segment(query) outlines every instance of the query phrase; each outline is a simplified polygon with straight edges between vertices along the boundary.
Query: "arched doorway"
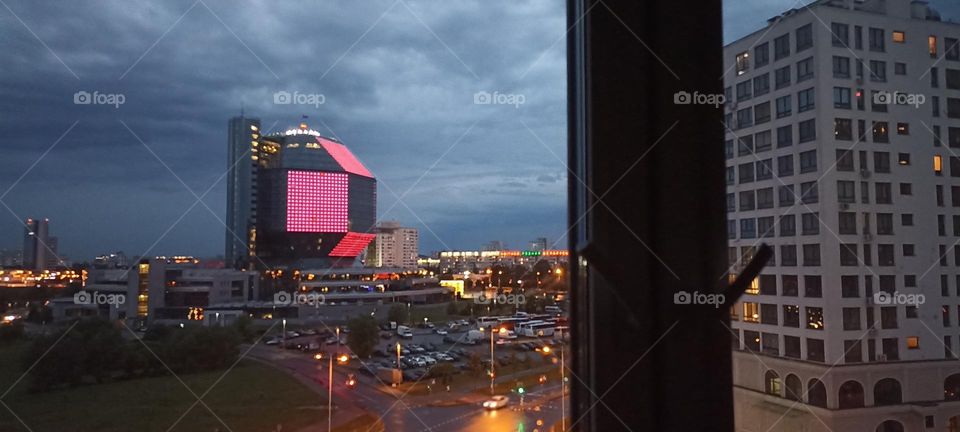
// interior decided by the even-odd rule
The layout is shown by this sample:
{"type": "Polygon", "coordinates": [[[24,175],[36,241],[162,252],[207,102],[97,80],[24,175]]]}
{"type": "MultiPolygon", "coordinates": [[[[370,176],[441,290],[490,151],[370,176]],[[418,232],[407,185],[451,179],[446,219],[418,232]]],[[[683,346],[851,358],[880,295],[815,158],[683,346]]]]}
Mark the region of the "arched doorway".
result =
{"type": "Polygon", "coordinates": [[[960,400],[960,374],[955,374],[948,377],[944,380],[944,400],[951,401],[960,400]]]}
{"type": "Polygon", "coordinates": [[[782,394],[782,384],[781,380],[779,376],[776,372],[772,370],[768,370],[765,374],[764,380],[765,384],[765,392],[772,395],[781,396],[782,394]]]}
{"type": "Polygon", "coordinates": [[[819,379],[811,379],[808,383],[808,393],[807,391],[808,404],[825,408],[827,407],[827,394],[825,385],[819,379]]]}
{"type": "Polygon", "coordinates": [[[904,426],[900,422],[893,420],[887,420],[882,423],[876,428],[876,432],[904,432],[904,426]]]}
{"type": "Polygon", "coordinates": [[[864,390],[862,385],[856,381],[847,381],[840,386],[838,393],[838,398],[839,408],[842,409],[861,408],[865,406],[864,401],[864,390]]]}
{"type": "Polygon", "coordinates": [[[801,380],[797,376],[793,374],[788,374],[785,380],[785,397],[790,400],[798,401],[802,401],[802,397],[803,393],[801,380]]]}
{"type": "Polygon", "coordinates": [[[886,378],[877,382],[874,387],[874,405],[880,406],[883,405],[890,405],[902,403],[902,393],[900,384],[896,379],[890,378],[886,378]]]}

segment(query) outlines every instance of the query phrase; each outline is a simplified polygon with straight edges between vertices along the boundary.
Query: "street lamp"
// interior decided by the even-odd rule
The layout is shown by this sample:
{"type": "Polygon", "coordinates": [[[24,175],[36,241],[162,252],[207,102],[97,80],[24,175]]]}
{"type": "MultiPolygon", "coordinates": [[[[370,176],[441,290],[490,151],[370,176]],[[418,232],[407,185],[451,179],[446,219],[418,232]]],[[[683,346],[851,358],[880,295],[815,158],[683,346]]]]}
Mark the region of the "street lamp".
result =
{"type": "Polygon", "coordinates": [[[401,353],[401,345],[398,341],[396,345],[397,361],[397,369],[401,369],[401,359],[400,361],[401,353]]]}
{"type": "MultiPolygon", "coordinates": [[[[333,358],[338,356],[338,362],[340,361],[338,355],[330,355],[329,363],[328,380],[328,426],[327,430],[332,432],[332,398],[333,376],[333,358]]],[[[337,351],[339,355],[340,337],[339,338],[340,331],[339,326],[335,328],[337,341],[337,351]]]]}
{"type": "Polygon", "coordinates": [[[286,324],[287,320],[283,318],[282,323],[282,341],[283,343],[282,348],[286,349],[286,324]]]}

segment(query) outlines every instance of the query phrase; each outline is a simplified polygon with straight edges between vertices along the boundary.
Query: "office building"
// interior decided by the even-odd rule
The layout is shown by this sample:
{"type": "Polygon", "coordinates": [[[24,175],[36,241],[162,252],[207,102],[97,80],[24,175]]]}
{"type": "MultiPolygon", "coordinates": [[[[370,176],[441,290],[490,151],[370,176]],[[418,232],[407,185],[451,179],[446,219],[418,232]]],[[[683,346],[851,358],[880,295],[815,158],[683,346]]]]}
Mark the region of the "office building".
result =
{"type": "Polygon", "coordinates": [[[725,106],[729,255],[734,273],[742,269],[762,241],[774,247],[775,256],[732,311],[737,430],[878,431],[960,431],[960,279],[960,217],[955,210],[960,204],[960,123],[960,26],[946,22],[922,0],[822,0],[772,18],[765,27],[725,47],[725,106]]]}
{"type": "Polygon", "coordinates": [[[372,253],[367,259],[367,265],[374,267],[386,267],[406,269],[417,269],[419,238],[417,228],[401,227],[398,221],[384,221],[377,225],[376,238],[373,243],[372,253]]]}
{"type": "Polygon", "coordinates": [[[227,201],[225,243],[225,252],[224,259],[229,266],[239,268],[248,268],[256,246],[255,222],[257,201],[256,186],[259,163],[260,123],[259,119],[241,116],[230,119],[228,124],[227,193],[227,201]]]}
{"type": "Polygon", "coordinates": [[[247,119],[239,118],[231,120],[231,151],[249,159],[232,168],[235,185],[228,193],[228,225],[246,231],[245,244],[227,242],[226,258],[235,268],[302,268],[307,267],[350,266],[376,236],[373,232],[376,213],[376,180],[346,146],[335,139],[324,137],[304,123],[295,128],[267,135],[258,133],[244,136],[247,130],[259,132],[259,126],[247,119]],[[236,129],[243,138],[237,138],[235,150],[233,133],[236,129]]]}
{"type": "Polygon", "coordinates": [[[56,238],[49,235],[49,219],[36,219],[30,218],[25,221],[23,244],[22,261],[23,267],[33,270],[43,270],[60,265],[57,253],[58,242],[56,238]]]}

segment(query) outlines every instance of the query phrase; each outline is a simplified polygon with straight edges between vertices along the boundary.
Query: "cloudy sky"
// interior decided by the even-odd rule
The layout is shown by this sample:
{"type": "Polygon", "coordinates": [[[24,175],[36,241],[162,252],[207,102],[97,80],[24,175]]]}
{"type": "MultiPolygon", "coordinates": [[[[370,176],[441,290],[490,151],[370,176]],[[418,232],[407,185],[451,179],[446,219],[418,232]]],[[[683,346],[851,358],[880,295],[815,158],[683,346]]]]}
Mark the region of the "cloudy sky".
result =
{"type": "MultiPolygon", "coordinates": [[[[227,120],[244,106],[247,115],[260,117],[265,128],[286,129],[308,114],[311,127],[344,141],[379,179],[378,210],[380,220],[397,220],[421,230],[421,252],[476,247],[495,238],[521,249],[532,238],[562,239],[565,231],[565,20],[564,0],[539,0],[493,3],[483,0],[248,1],[206,0],[91,0],[79,2],[39,2],[32,0],[0,0],[0,44],[6,63],[0,70],[0,130],[4,157],[0,161],[0,247],[19,248],[25,217],[49,217],[62,253],[80,261],[108,251],[123,250],[129,255],[182,253],[209,256],[223,254],[227,120]],[[473,97],[479,91],[521,96],[522,105],[475,105],[473,97]],[[323,94],[322,105],[277,105],[274,93],[323,94]],[[122,106],[74,104],[77,92],[124,96],[122,106]]],[[[727,1],[727,40],[749,33],[775,14],[796,5],[786,0],[727,1]]]]}

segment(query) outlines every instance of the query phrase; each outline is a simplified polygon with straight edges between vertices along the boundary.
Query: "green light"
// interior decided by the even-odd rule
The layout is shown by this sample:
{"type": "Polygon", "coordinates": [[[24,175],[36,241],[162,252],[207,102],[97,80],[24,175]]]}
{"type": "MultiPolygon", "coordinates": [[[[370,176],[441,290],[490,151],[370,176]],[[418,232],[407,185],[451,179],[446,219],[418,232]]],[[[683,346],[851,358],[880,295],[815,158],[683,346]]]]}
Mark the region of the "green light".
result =
{"type": "Polygon", "coordinates": [[[520,394],[524,394],[524,390],[525,391],[523,387],[521,387],[518,389],[518,393],[520,394]]]}

